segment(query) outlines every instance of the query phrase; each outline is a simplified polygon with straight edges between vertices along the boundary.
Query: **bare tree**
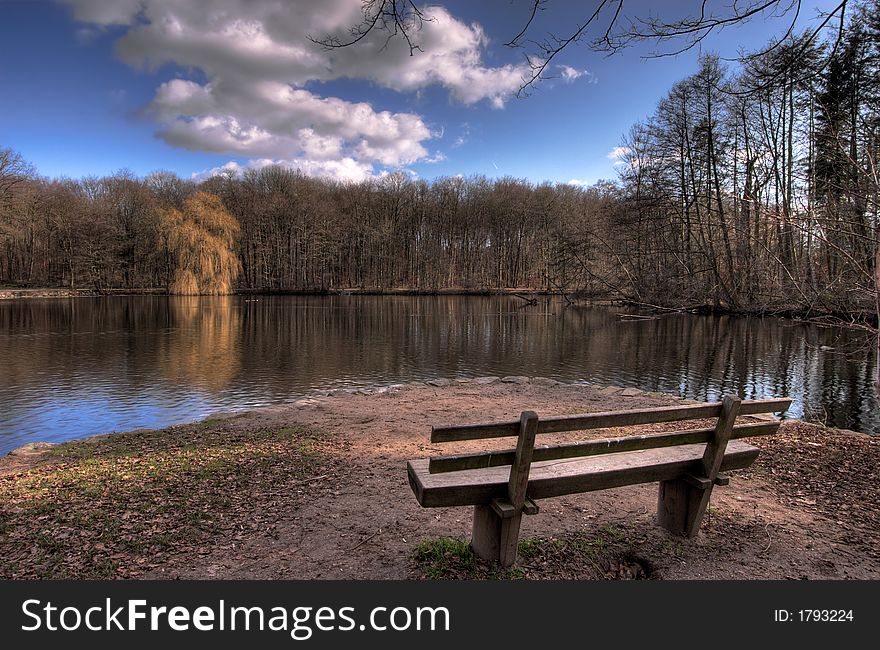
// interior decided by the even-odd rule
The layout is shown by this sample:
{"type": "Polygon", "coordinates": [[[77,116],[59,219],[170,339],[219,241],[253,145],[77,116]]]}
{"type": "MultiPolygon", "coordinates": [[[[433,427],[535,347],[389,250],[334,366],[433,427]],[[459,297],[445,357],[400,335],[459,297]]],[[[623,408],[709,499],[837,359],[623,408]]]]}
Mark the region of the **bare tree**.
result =
{"type": "MultiPolygon", "coordinates": [[[[518,95],[525,96],[533,85],[545,77],[552,64],[567,48],[585,46],[597,52],[615,53],[641,42],[654,42],[658,47],[649,57],[672,56],[702,45],[712,35],[730,27],[757,20],[781,24],[781,34],[759,52],[742,53],[739,58],[743,61],[774,49],[791,37],[804,13],[803,0],[726,0],[722,2],[703,0],[691,3],[693,9],[681,11],[680,3],[662,5],[665,16],[632,14],[626,10],[624,0],[596,0],[586,3],[582,19],[563,32],[545,31],[539,35],[542,14],[559,5],[553,0],[522,0],[523,10],[522,29],[505,44],[510,48],[523,48],[529,71],[522,80],[518,95]]],[[[419,7],[411,0],[362,0],[363,21],[349,28],[345,37],[330,35],[311,39],[316,43],[330,49],[354,46],[374,32],[387,40],[397,37],[406,40],[411,56],[420,50],[418,34],[425,22],[434,21],[426,9],[419,7]]],[[[805,50],[819,39],[824,29],[833,23],[841,34],[845,22],[848,0],[841,0],[829,12],[815,12],[803,46],[805,50]]]]}
{"type": "Polygon", "coordinates": [[[25,161],[19,153],[7,148],[0,148],[0,208],[11,200],[14,187],[22,183],[35,174],[32,166],[25,161]]]}

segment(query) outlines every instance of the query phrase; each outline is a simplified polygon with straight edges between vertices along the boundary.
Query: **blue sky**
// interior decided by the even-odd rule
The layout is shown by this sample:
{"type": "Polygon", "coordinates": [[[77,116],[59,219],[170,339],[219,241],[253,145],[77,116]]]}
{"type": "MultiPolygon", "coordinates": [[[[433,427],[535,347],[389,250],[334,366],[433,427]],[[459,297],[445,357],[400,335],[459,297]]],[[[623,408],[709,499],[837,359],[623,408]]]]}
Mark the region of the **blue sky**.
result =
{"type": "MultiPolygon", "coordinates": [[[[382,49],[376,41],[351,50],[328,53],[306,39],[352,23],[361,0],[284,3],[284,15],[271,0],[227,0],[175,2],[171,0],[0,0],[0,55],[3,59],[0,145],[18,151],[46,177],[107,175],[125,167],[140,176],[161,168],[186,177],[225,167],[238,170],[271,162],[301,168],[308,173],[356,180],[399,168],[421,178],[473,174],[565,183],[575,178],[590,183],[617,175],[610,153],[633,122],[645,117],[675,81],[695,71],[699,49],[674,57],[644,60],[657,44],[637,46],[608,58],[583,46],[567,48],[552,71],[558,78],[541,82],[525,100],[511,96],[522,73],[523,51],[503,46],[525,23],[531,3],[527,0],[446,3],[428,11],[435,19],[417,35],[425,50],[410,57],[400,41],[382,49]]],[[[730,58],[741,48],[757,48],[785,28],[782,20],[759,20],[710,36],[706,46],[730,58]]],[[[594,3],[551,0],[529,33],[535,39],[575,24],[594,3]]],[[[630,1],[624,7],[633,16],[656,11],[649,2],[630,1]]],[[[700,3],[670,2],[663,9],[679,16],[700,3]]],[[[810,17],[833,2],[804,4],[804,14],[810,17]]]]}

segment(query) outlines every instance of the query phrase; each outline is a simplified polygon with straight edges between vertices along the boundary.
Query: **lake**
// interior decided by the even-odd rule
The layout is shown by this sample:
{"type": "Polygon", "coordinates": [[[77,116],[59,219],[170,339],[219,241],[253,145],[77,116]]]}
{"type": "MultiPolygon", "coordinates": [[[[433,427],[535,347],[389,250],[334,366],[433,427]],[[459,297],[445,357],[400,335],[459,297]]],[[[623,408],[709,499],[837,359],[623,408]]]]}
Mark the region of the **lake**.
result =
{"type": "Polygon", "coordinates": [[[785,319],[672,314],[649,320],[624,320],[618,314],[632,310],[618,307],[567,307],[558,299],[543,299],[533,306],[516,297],[404,296],[273,296],[183,297],[142,296],[130,297],[0,300],[0,454],[33,440],[58,441],[106,432],[159,427],[200,419],[207,415],[293,401],[319,390],[376,386],[440,378],[517,375],[544,376],[564,381],[619,385],[709,401],[731,391],[748,398],[794,397],[790,417],[809,417],[837,426],[880,435],[880,411],[873,381],[876,359],[865,333],[839,328],[821,328],[785,319]]]}

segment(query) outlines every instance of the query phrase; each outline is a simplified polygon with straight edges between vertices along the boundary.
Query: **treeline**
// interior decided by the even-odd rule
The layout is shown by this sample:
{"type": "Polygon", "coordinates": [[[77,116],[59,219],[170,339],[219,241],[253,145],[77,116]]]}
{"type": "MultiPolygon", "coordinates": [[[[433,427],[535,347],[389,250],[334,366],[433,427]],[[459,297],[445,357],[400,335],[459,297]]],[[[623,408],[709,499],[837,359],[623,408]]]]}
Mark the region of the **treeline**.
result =
{"type": "Polygon", "coordinates": [[[877,3],[856,8],[845,30],[826,43],[816,43],[806,36],[790,38],[755,56],[733,74],[713,56],[703,57],[698,73],[675,84],[648,120],[633,126],[621,149],[623,202],[615,216],[607,253],[619,259],[620,271],[614,279],[621,291],[654,302],[695,302],[707,299],[748,310],[787,303],[808,311],[847,312],[876,308],[878,280],[878,170],[880,143],[880,11],[877,3]]]}
{"type": "MultiPolygon", "coordinates": [[[[477,290],[504,287],[524,287],[548,290],[597,289],[576,264],[567,263],[567,232],[613,206],[614,187],[583,189],[568,186],[534,185],[513,179],[445,178],[430,183],[409,180],[401,173],[353,185],[311,178],[289,169],[269,167],[236,176],[221,174],[199,184],[162,172],[139,179],[125,172],[101,179],[47,180],[20,174],[16,183],[8,184],[0,209],[0,283],[33,286],[119,288],[174,287],[174,264],[169,261],[168,215],[184,212],[194,196],[218,196],[227,213],[237,221],[238,288],[272,291],[411,288],[425,291],[455,287],[477,290]]],[[[19,157],[6,149],[6,159],[25,169],[19,157]]]]}
{"type": "Polygon", "coordinates": [[[519,287],[677,307],[709,304],[742,310],[792,309],[817,313],[859,313],[876,308],[878,261],[878,166],[880,114],[880,11],[876,3],[855,10],[844,31],[825,44],[804,36],[783,40],[732,72],[711,55],[703,58],[696,74],[676,84],[647,120],[632,127],[621,148],[620,179],[586,188],[530,183],[517,179],[443,178],[430,183],[397,173],[356,184],[337,183],[274,167],[216,176],[198,184],[161,171],[142,179],[123,172],[103,179],[53,180],[37,177],[14,151],[0,149],[0,283],[14,285],[119,288],[201,286],[180,270],[181,259],[197,266],[206,258],[223,267],[225,283],[201,285],[272,291],[409,288],[424,291],[453,287],[476,290],[519,287]],[[211,232],[238,257],[234,261],[195,242],[197,232],[211,232]],[[198,205],[217,208],[206,227],[198,205]]]}

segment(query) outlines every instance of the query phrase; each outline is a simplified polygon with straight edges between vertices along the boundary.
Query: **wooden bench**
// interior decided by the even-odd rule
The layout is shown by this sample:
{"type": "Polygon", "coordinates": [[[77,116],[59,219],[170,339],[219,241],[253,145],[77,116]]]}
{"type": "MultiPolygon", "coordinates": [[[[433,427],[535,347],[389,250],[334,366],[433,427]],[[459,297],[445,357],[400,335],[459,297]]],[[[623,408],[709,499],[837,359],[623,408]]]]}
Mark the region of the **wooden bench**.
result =
{"type": "Polygon", "coordinates": [[[517,448],[418,459],[407,462],[409,483],[422,507],[474,506],[471,546],[477,556],[507,567],[515,563],[522,514],[537,514],[539,499],[637,484],[659,482],[658,523],[674,534],[693,537],[697,534],[714,485],[726,485],[730,479],[722,472],[749,467],[759,455],[759,449],[738,439],[774,434],[780,423],[775,420],[735,424],[737,416],[784,412],[792,402],[789,398],[746,401],[728,395],[720,402],[614,412],[540,418],[532,411],[523,412],[518,422],[432,427],[431,443],[443,443],[517,436],[517,448]],[[536,435],[688,420],[718,418],[714,427],[539,446],[535,446],[536,435]]]}

